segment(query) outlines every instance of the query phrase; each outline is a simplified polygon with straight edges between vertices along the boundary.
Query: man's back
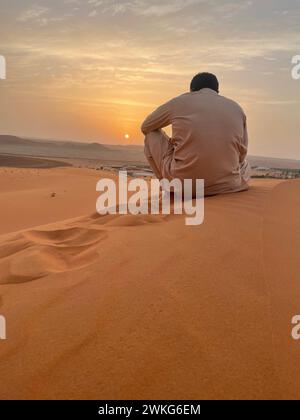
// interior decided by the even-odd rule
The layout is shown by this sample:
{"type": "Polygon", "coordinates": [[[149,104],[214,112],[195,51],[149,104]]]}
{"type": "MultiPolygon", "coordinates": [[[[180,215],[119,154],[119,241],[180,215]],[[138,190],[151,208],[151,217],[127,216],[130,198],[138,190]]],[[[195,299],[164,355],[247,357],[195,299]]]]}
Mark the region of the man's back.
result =
{"type": "Polygon", "coordinates": [[[221,96],[213,90],[205,88],[195,92],[187,93],[173,99],[160,107],[146,119],[142,127],[142,131],[146,134],[172,124],[172,137],[170,141],[173,145],[163,157],[162,174],[164,178],[195,179],[204,179],[206,194],[213,194],[246,190],[248,186],[242,172],[247,152],[248,141],[245,115],[240,106],[233,101],[221,96]]]}

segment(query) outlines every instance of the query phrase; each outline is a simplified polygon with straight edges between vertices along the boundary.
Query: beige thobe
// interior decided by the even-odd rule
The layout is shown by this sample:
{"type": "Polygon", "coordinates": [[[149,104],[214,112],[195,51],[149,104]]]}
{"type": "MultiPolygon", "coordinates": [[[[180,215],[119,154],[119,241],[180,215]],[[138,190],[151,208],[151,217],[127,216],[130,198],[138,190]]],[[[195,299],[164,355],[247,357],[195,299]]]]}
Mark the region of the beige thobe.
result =
{"type": "Polygon", "coordinates": [[[159,179],[166,178],[170,180],[176,178],[183,179],[205,179],[205,194],[210,195],[240,191],[248,189],[248,182],[250,178],[250,168],[246,159],[248,144],[246,117],[242,109],[237,103],[222,96],[210,89],[206,88],[199,91],[187,93],[179,96],[161,106],[148,116],[142,125],[142,131],[145,135],[145,154],[155,174],[159,179]],[[172,124],[172,138],[170,139],[161,129],[172,124]]]}

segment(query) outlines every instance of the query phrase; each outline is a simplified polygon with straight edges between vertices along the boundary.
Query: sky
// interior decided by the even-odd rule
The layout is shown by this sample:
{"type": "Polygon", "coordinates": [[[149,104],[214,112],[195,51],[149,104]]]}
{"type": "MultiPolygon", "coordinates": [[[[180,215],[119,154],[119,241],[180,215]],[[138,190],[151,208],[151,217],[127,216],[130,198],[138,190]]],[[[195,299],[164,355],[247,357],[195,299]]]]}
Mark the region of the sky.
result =
{"type": "Polygon", "coordinates": [[[143,144],[143,137],[139,129],[142,121],[153,109],[175,96],[188,91],[191,78],[200,71],[214,72],[220,80],[221,94],[239,102],[247,114],[250,140],[250,153],[254,155],[300,159],[300,80],[294,80],[291,75],[293,56],[300,55],[300,0],[255,0],[249,1],[199,0],[0,0],[0,54],[7,59],[7,80],[0,80],[0,133],[46,139],[60,139],[119,144],[143,144]]]}

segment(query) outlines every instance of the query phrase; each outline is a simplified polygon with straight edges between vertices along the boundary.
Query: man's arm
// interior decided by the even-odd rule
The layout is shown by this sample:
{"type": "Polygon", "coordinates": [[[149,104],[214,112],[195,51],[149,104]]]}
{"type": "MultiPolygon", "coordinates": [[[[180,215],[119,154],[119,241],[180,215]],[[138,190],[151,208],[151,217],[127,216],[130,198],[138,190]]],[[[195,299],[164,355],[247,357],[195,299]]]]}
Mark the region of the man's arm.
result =
{"type": "Polygon", "coordinates": [[[245,160],[247,156],[248,148],[248,136],[247,123],[247,119],[245,114],[244,117],[244,131],[243,136],[240,147],[240,163],[244,163],[245,160]]]}
{"type": "Polygon", "coordinates": [[[145,135],[152,131],[158,130],[163,128],[171,124],[170,102],[167,102],[167,103],[159,107],[146,118],[142,125],[141,129],[142,131],[145,135]]]}

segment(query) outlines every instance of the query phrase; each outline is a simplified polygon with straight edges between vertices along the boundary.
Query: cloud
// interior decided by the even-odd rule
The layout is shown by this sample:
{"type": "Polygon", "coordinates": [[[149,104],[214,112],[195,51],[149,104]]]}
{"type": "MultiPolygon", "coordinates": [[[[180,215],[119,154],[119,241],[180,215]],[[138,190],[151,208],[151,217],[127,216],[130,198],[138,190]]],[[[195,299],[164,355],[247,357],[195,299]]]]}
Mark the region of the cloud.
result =
{"type": "Polygon", "coordinates": [[[98,7],[102,5],[104,3],[103,0],[89,0],[88,3],[94,5],[92,6],[98,7]]]}
{"type": "Polygon", "coordinates": [[[152,4],[149,5],[149,0],[89,0],[87,3],[96,7],[101,7],[101,12],[105,14],[110,14],[114,16],[118,14],[123,14],[127,12],[131,13],[135,15],[143,16],[156,16],[158,17],[165,16],[176,13],[191,5],[195,4],[199,4],[207,1],[208,0],[166,0],[163,2],[156,0],[152,0],[152,4]]]}
{"type": "Polygon", "coordinates": [[[17,22],[27,23],[27,22],[32,24],[33,23],[43,26],[47,25],[48,23],[61,22],[65,20],[66,16],[49,16],[50,10],[51,12],[50,8],[36,5],[31,8],[24,11],[17,17],[17,22]]]}
{"type": "Polygon", "coordinates": [[[151,16],[163,16],[179,12],[185,8],[194,4],[201,3],[201,0],[200,2],[196,0],[174,0],[176,1],[172,1],[161,3],[161,2],[149,6],[149,2],[145,2],[138,12],[139,14],[151,16]]]}
{"type": "Polygon", "coordinates": [[[27,10],[26,10],[18,16],[17,21],[23,22],[32,21],[41,21],[44,17],[45,15],[49,13],[50,9],[46,7],[40,6],[34,6],[34,7],[27,10]]]}
{"type": "Polygon", "coordinates": [[[89,13],[89,17],[93,17],[97,16],[98,13],[97,10],[93,10],[89,13]]]}

